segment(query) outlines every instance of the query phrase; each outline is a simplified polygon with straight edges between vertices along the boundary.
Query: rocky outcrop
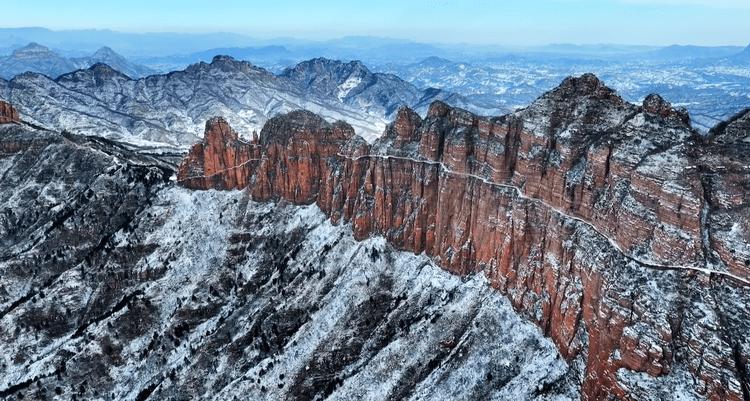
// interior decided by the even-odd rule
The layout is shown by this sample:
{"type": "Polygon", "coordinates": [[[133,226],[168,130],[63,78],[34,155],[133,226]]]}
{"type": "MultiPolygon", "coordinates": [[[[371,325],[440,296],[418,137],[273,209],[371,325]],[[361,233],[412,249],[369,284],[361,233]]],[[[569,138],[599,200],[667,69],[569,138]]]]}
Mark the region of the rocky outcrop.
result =
{"type": "Polygon", "coordinates": [[[739,142],[750,142],[750,109],[746,109],[731,118],[727,121],[720,123],[708,133],[715,143],[729,144],[739,142]]]}
{"type": "MultiPolygon", "coordinates": [[[[745,334],[750,316],[750,232],[747,202],[748,153],[705,140],[691,128],[686,112],[675,109],[658,96],[649,96],[640,107],[626,102],[591,74],[568,79],[526,108],[499,118],[483,118],[439,102],[433,103],[424,120],[408,109],[402,109],[381,139],[369,146],[344,123],[330,124],[304,111],[273,118],[262,130],[258,161],[239,160],[221,167],[227,171],[191,169],[191,176],[178,177],[183,184],[194,189],[243,187],[230,173],[235,166],[250,166],[244,183],[254,201],[284,200],[299,204],[316,203],[333,221],[350,223],[357,239],[380,234],[398,248],[432,256],[443,268],[460,275],[482,272],[495,288],[506,294],[516,308],[540,326],[579,373],[584,399],[669,399],[673,385],[711,400],[748,400],[750,341],[745,334]],[[211,183],[193,180],[195,176],[213,176],[211,183]]],[[[202,148],[194,148],[186,161],[208,157],[202,148]]]]}
{"type": "Polygon", "coordinates": [[[260,149],[255,139],[251,142],[246,142],[239,139],[238,135],[229,125],[226,120],[217,117],[207,121],[203,141],[192,147],[187,158],[182,162],[178,169],[178,176],[181,183],[186,186],[191,187],[226,189],[242,188],[246,186],[249,179],[253,164],[260,160],[260,149]]]}
{"type": "Polygon", "coordinates": [[[0,100],[0,124],[17,123],[21,123],[20,118],[18,112],[14,109],[12,105],[4,101],[0,100]]]}

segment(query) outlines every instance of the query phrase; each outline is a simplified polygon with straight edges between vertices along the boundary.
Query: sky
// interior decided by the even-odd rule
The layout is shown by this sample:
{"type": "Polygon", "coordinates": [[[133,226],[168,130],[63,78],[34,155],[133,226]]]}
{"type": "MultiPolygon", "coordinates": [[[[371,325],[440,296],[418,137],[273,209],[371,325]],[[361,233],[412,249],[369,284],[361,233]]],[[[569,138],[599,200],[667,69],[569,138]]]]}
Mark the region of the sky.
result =
{"type": "Polygon", "coordinates": [[[318,40],[355,35],[387,37],[434,43],[460,43],[519,46],[555,43],[573,43],[582,44],[605,43],[656,45],[684,44],[707,45],[747,45],[750,41],[750,0],[369,0],[365,1],[353,0],[129,0],[125,1],[79,0],[3,0],[0,27],[44,27],[52,29],[108,29],[130,32],[235,32],[263,39],[285,37],[318,40]]]}

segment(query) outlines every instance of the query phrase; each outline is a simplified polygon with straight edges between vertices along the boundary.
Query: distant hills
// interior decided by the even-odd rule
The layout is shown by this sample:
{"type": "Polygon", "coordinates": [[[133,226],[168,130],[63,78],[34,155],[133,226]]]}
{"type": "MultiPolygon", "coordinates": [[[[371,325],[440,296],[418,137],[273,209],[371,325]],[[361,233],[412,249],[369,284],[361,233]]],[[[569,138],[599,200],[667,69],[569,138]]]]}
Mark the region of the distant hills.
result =
{"type": "Polygon", "coordinates": [[[742,52],[734,56],[734,60],[738,61],[749,62],[750,62],[750,45],[748,45],[742,52]]]}
{"type": "Polygon", "coordinates": [[[705,46],[679,45],[672,45],[649,52],[645,53],[645,58],[666,61],[694,60],[701,59],[715,59],[733,56],[742,51],[742,47],[732,46],[717,46],[713,47],[705,46]]]}
{"type": "Polygon", "coordinates": [[[103,63],[133,78],[139,78],[154,73],[154,70],[130,61],[117,53],[109,47],[102,47],[89,56],[81,57],[65,57],[42,45],[33,42],[15,50],[8,56],[0,58],[0,78],[9,79],[25,72],[33,72],[43,74],[53,78],[83,68],[87,68],[98,63],[103,63]]]}
{"type": "Polygon", "coordinates": [[[625,62],[637,61],[670,63],[694,60],[724,60],[728,62],[743,51],[743,46],[696,46],[688,45],[654,46],[610,44],[575,44],[561,43],[538,46],[512,46],[415,42],[410,40],[364,36],[349,36],[326,40],[305,40],[287,37],[263,39],[232,33],[129,33],[106,30],[74,30],[54,31],[43,28],[0,28],[0,54],[9,54],[12,50],[32,42],[51,48],[64,57],[84,57],[105,46],[114,48],[129,60],[162,72],[180,69],[199,61],[209,62],[217,54],[228,55],[278,72],[301,61],[319,57],[342,60],[360,60],[370,66],[379,66],[394,63],[406,64],[415,63],[432,56],[468,63],[492,62],[522,59],[526,61],[595,60],[625,62]]]}

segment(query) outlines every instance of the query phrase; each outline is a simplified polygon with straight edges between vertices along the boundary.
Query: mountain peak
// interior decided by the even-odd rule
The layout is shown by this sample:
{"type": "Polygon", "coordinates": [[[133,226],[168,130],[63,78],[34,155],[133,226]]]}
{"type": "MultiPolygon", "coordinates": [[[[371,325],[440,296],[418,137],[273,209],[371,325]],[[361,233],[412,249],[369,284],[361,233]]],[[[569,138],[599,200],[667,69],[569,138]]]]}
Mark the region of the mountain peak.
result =
{"type": "Polygon", "coordinates": [[[94,79],[98,85],[111,81],[117,78],[121,79],[130,80],[131,78],[107,64],[102,62],[96,62],[89,67],[64,74],[59,76],[55,81],[60,82],[82,82],[94,79]]]}
{"type": "Polygon", "coordinates": [[[322,137],[332,139],[348,139],[354,136],[354,129],[347,123],[340,121],[332,124],[328,122],[319,115],[307,110],[295,110],[288,113],[276,116],[267,121],[260,133],[260,140],[261,144],[276,143],[287,145],[292,137],[296,135],[311,135],[317,138],[322,137]]]}
{"type": "MultiPolygon", "coordinates": [[[[247,61],[237,59],[231,56],[227,55],[215,55],[209,65],[214,68],[218,68],[225,71],[234,70],[239,70],[244,72],[255,71],[266,71],[259,67],[258,67],[247,61]]],[[[200,63],[197,65],[204,64],[205,63],[200,63]]]]}
{"type": "Polygon", "coordinates": [[[605,86],[603,82],[593,73],[587,73],[578,77],[570,76],[565,79],[554,91],[562,91],[576,95],[589,96],[604,93],[608,94],[614,92],[613,90],[605,86]]]}
{"type": "Polygon", "coordinates": [[[419,114],[407,106],[400,107],[394,120],[386,129],[385,136],[398,140],[394,145],[398,147],[403,146],[403,144],[419,140],[419,127],[422,125],[423,121],[419,114]]]}
{"type": "Polygon", "coordinates": [[[652,115],[657,115],[665,119],[674,118],[686,125],[688,125],[690,120],[688,113],[683,109],[676,109],[672,107],[671,103],[667,101],[657,94],[649,94],[644,100],[642,105],[644,113],[645,112],[652,115]]]}
{"type": "Polygon", "coordinates": [[[347,62],[321,57],[303,61],[292,67],[286,69],[282,74],[288,76],[297,75],[301,73],[309,73],[314,72],[318,73],[324,71],[331,75],[352,75],[354,72],[361,76],[370,75],[371,71],[359,60],[354,60],[347,62]]]}
{"type": "Polygon", "coordinates": [[[121,75],[123,74],[106,63],[100,62],[96,62],[87,69],[96,75],[102,76],[109,75],[121,75]]]}
{"type": "Polygon", "coordinates": [[[570,76],[564,79],[559,86],[544,94],[535,103],[542,101],[551,101],[567,107],[578,107],[592,102],[606,104],[619,107],[628,103],[620,97],[615,90],[607,86],[595,75],[591,73],[587,73],[578,77],[570,76]]]}
{"type": "Polygon", "coordinates": [[[214,143],[224,143],[228,141],[234,141],[238,140],[238,135],[234,129],[232,129],[227,120],[223,117],[219,116],[215,116],[206,121],[204,133],[204,141],[214,143]]]}
{"type": "Polygon", "coordinates": [[[17,58],[44,57],[51,55],[58,56],[52,50],[35,42],[31,42],[23,47],[16,49],[13,53],[13,57],[17,58]]]}
{"type": "Polygon", "coordinates": [[[444,117],[448,114],[452,107],[445,102],[438,100],[432,102],[429,106],[427,113],[427,117],[444,117]]]}
{"type": "Polygon", "coordinates": [[[437,67],[451,65],[456,63],[448,59],[436,56],[431,56],[424,59],[417,63],[417,64],[421,65],[437,67]]]}
{"type": "Polygon", "coordinates": [[[238,63],[241,61],[239,61],[233,57],[228,55],[217,55],[212,58],[211,64],[228,63],[238,63]]]}
{"type": "Polygon", "coordinates": [[[105,46],[99,48],[93,55],[94,58],[107,57],[122,57],[122,56],[109,47],[105,46]]]}

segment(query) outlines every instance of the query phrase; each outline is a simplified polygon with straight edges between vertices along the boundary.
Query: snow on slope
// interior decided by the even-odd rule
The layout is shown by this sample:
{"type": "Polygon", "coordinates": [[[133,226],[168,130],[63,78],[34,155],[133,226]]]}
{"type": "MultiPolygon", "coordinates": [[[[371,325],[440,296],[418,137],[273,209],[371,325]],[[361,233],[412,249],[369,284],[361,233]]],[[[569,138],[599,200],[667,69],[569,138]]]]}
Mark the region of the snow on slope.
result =
{"type": "Polygon", "coordinates": [[[143,399],[260,400],[299,399],[526,399],[531,400],[578,399],[578,392],[570,383],[578,372],[571,369],[537,327],[516,315],[508,301],[478,276],[461,279],[442,270],[427,257],[394,250],[377,236],[357,243],[349,226],[333,226],[316,206],[295,207],[288,204],[257,204],[241,191],[192,191],[174,186],[163,163],[110,145],[99,139],[32,131],[14,125],[0,128],[5,146],[21,146],[21,151],[0,155],[0,211],[0,399],[143,399]]]}

